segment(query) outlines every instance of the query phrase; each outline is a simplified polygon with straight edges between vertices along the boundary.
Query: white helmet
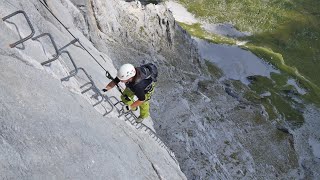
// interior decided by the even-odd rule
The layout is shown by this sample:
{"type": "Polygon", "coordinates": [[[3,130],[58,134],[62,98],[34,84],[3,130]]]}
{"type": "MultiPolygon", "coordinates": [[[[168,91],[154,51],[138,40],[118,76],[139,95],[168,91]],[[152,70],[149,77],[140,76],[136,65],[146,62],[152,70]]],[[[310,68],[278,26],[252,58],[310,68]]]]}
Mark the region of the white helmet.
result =
{"type": "Polygon", "coordinates": [[[125,64],[121,66],[117,73],[117,77],[121,80],[126,80],[130,79],[130,78],[135,76],[136,72],[135,67],[131,64],[125,64]]]}

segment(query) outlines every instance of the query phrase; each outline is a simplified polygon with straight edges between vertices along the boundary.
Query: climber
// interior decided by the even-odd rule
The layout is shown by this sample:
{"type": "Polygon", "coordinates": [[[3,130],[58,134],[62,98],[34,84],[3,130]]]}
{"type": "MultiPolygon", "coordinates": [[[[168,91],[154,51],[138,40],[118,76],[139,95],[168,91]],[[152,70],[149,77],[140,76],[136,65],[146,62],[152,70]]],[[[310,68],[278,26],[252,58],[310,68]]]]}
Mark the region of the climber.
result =
{"type": "Polygon", "coordinates": [[[149,101],[154,91],[155,83],[157,81],[157,77],[158,73],[157,68],[154,64],[150,63],[135,68],[132,64],[125,64],[120,67],[117,73],[117,77],[110,82],[102,91],[106,92],[111,89],[121,81],[121,82],[125,83],[126,87],[121,96],[121,100],[123,101],[125,105],[122,110],[126,113],[131,110],[135,112],[139,106],[140,108],[140,115],[136,121],[137,123],[141,123],[145,119],[150,116],[149,109],[149,101]],[[134,102],[134,96],[135,96],[139,99],[134,102]]]}

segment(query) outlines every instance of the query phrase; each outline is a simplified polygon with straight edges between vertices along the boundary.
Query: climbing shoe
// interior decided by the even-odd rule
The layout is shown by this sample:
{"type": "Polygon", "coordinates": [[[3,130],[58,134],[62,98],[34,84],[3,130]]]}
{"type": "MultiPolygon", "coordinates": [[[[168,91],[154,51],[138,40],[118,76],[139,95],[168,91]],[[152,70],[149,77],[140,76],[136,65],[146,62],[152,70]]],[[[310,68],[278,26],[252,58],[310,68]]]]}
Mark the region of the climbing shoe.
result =
{"type": "Polygon", "coordinates": [[[143,118],[139,116],[136,120],[136,123],[140,123],[146,118],[143,118]]]}

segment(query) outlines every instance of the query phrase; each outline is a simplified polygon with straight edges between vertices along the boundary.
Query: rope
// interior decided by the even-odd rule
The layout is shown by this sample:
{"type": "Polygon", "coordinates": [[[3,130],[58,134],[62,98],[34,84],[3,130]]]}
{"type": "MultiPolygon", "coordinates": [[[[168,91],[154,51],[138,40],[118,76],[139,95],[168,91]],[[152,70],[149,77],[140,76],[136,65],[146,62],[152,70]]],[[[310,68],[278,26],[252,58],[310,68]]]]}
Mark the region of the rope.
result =
{"type": "MultiPolygon", "coordinates": [[[[68,29],[53,13],[48,7],[45,3],[40,0],[39,1],[50,13],[66,30],[74,39],[77,39],[68,29]]],[[[93,58],[96,62],[106,73],[110,75],[109,77],[107,76],[109,79],[113,80],[112,76],[109,73],[98,61],[83,45],[79,39],[78,41],[79,43],[82,48],[93,58]]],[[[123,93],[121,89],[118,85],[116,85],[119,92],[123,95],[123,93]]]]}
{"type": "MultiPolygon", "coordinates": [[[[53,13],[48,7],[46,4],[45,4],[40,0],[39,1],[50,13],[66,30],[74,39],[77,39],[68,29],[53,13]]],[[[90,55],[103,70],[107,72],[107,71],[97,60],[83,45],[80,41],[79,39],[78,41],[79,43],[82,48],[90,55]]]]}

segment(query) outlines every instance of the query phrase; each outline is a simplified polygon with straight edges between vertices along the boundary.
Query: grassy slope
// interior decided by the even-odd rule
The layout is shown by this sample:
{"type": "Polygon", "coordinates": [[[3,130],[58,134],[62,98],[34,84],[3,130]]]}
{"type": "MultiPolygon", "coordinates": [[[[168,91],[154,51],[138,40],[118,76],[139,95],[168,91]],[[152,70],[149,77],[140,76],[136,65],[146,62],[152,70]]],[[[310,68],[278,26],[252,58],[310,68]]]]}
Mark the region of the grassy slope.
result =
{"type": "MultiPolygon", "coordinates": [[[[249,42],[244,48],[249,50],[265,60],[271,63],[282,71],[282,77],[272,76],[275,84],[271,84],[265,79],[261,77],[254,78],[259,83],[253,83],[251,87],[259,94],[260,89],[269,90],[273,95],[267,100],[262,100],[265,106],[269,106],[270,102],[275,105],[280,113],[288,119],[293,119],[297,122],[301,122],[302,117],[296,109],[297,104],[285,94],[278,92],[283,92],[287,89],[286,80],[290,77],[294,78],[304,87],[310,91],[302,97],[320,106],[320,76],[317,75],[317,71],[320,70],[320,15],[319,11],[320,7],[320,1],[316,0],[307,0],[299,2],[294,2],[290,0],[274,0],[264,1],[242,0],[180,0],[180,2],[186,6],[190,12],[194,14],[199,18],[204,18],[214,23],[225,22],[231,22],[238,30],[253,32],[252,36],[240,40],[249,40],[249,42]]],[[[194,36],[217,43],[235,44],[236,40],[231,38],[226,38],[206,32],[201,28],[200,24],[189,25],[180,23],[181,26],[186,29],[194,36]]]]}

